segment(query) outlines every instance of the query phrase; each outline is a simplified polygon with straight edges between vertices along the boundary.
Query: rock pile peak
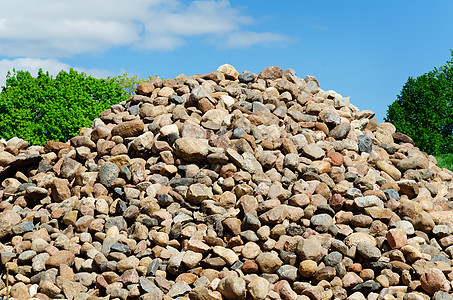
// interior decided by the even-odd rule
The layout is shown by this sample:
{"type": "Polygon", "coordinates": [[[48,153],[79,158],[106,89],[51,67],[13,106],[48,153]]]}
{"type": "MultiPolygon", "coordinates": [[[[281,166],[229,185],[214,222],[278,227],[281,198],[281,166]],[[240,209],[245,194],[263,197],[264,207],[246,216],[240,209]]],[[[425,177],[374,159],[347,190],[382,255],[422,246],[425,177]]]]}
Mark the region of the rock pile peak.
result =
{"type": "Polygon", "coordinates": [[[1,268],[0,295],[18,299],[189,299],[193,300],[238,299],[451,299],[453,245],[452,172],[437,167],[435,159],[419,150],[408,136],[397,132],[391,123],[378,124],[372,111],[358,109],[347,98],[333,91],[323,91],[314,76],[298,77],[294,71],[272,66],[257,74],[246,71],[240,74],[231,65],[222,65],[213,73],[162,80],[157,77],[138,86],[135,96],[105,111],[77,136],[66,142],[49,141],[45,146],[31,146],[19,137],[0,141],[0,248],[1,268]]]}

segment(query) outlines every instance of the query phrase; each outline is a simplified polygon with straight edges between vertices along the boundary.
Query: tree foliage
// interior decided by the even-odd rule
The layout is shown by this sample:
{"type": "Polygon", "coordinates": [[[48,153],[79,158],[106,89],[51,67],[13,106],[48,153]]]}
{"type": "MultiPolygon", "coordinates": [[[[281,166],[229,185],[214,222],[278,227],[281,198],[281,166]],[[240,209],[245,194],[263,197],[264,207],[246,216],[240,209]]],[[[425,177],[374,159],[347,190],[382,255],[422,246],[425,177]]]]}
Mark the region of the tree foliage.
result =
{"type": "Polygon", "coordinates": [[[93,119],[99,116],[102,111],[126,99],[124,92],[119,84],[112,79],[97,79],[72,69],[68,72],[62,71],[54,78],[40,69],[36,78],[27,71],[18,71],[8,72],[6,83],[0,94],[0,137],[7,139],[17,136],[33,144],[44,145],[48,140],[65,141],[76,135],[82,127],[90,127],[93,119]]]}
{"type": "Polygon", "coordinates": [[[397,99],[388,108],[385,120],[393,123],[398,131],[403,133],[411,137],[419,148],[431,154],[437,154],[453,152],[453,50],[452,53],[452,59],[444,65],[416,78],[409,77],[397,99]]]}

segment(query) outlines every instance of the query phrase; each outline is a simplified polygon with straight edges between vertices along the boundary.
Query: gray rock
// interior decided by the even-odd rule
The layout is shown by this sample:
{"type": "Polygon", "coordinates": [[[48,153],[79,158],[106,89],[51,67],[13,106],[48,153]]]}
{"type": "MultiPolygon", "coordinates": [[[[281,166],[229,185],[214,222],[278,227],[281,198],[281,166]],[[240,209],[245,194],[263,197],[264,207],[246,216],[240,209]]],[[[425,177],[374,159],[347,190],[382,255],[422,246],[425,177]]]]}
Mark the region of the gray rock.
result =
{"type": "Polygon", "coordinates": [[[376,196],[372,195],[373,196],[358,197],[354,199],[354,202],[357,207],[360,208],[374,207],[375,206],[380,208],[384,208],[384,204],[383,201],[376,196]]]}
{"type": "Polygon", "coordinates": [[[247,83],[255,81],[256,75],[250,72],[246,72],[239,74],[238,78],[241,83],[247,83]]]}
{"type": "Polygon", "coordinates": [[[363,152],[367,153],[371,153],[372,149],[372,140],[367,136],[363,135],[359,135],[358,138],[358,144],[359,154],[363,152]]]}
{"type": "Polygon", "coordinates": [[[172,256],[168,262],[167,269],[171,274],[175,275],[179,275],[183,270],[183,268],[182,261],[185,253],[183,252],[179,252],[172,256]]]}
{"type": "Polygon", "coordinates": [[[443,291],[438,291],[435,293],[434,294],[432,299],[435,300],[452,300],[453,298],[452,296],[447,293],[443,291]]]}
{"type": "Polygon", "coordinates": [[[342,261],[343,257],[342,253],[341,253],[337,251],[334,251],[330,253],[323,258],[323,261],[327,267],[328,266],[334,267],[336,266],[342,261]]]}
{"type": "Polygon", "coordinates": [[[363,258],[373,260],[378,260],[381,256],[382,255],[380,249],[372,245],[365,243],[358,243],[357,246],[357,251],[363,258]]]}
{"type": "Polygon", "coordinates": [[[110,162],[106,162],[100,166],[98,173],[99,180],[104,186],[109,187],[114,180],[118,178],[120,171],[120,170],[116,164],[110,162]]]}
{"type": "Polygon", "coordinates": [[[244,229],[249,230],[255,231],[259,229],[261,227],[261,223],[258,217],[256,217],[253,213],[249,212],[247,213],[246,213],[242,224],[244,229]]]}
{"type": "Polygon", "coordinates": [[[122,216],[117,216],[119,217],[113,217],[107,220],[105,224],[105,227],[106,231],[113,226],[115,226],[117,227],[119,231],[126,230],[127,228],[127,224],[125,220],[122,216]]]}
{"type": "Polygon", "coordinates": [[[27,251],[23,251],[18,257],[18,263],[26,263],[30,261],[37,255],[36,251],[32,250],[25,250],[27,251]]]}
{"type": "Polygon", "coordinates": [[[269,111],[269,108],[267,106],[260,102],[253,102],[252,107],[252,111],[254,114],[258,114],[263,111],[269,111]]]}
{"type": "Polygon", "coordinates": [[[315,229],[320,232],[327,232],[328,228],[334,224],[333,222],[333,218],[328,214],[322,213],[324,214],[317,214],[313,216],[310,220],[311,224],[316,227],[315,228],[315,229]]]}
{"type": "Polygon", "coordinates": [[[278,269],[277,273],[279,276],[281,280],[287,280],[291,282],[295,281],[297,279],[298,273],[298,269],[295,267],[291,265],[283,265],[278,269]]]}
{"type": "Polygon", "coordinates": [[[17,235],[19,235],[23,234],[27,232],[32,232],[34,228],[34,224],[32,222],[26,221],[24,222],[23,222],[13,226],[12,229],[13,233],[17,235]]]}
{"type": "Polygon", "coordinates": [[[170,101],[176,104],[182,104],[186,102],[185,99],[180,96],[174,95],[170,95],[169,98],[170,101]]]}
{"type": "Polygon", "coordinates": [[[337,126],[329,132],[329,136],[334,138],[337,140],[341,140],[345,138],[348,134],[351,128],[351,125],[348,123],[343,123],[337,126]]]}
{"type": "Polygon", "coordinates": [[[326,113],[324,119],[324,121],[329,128],[333,128],[341,124],[341,119],[339,115],[338,114],[330,113],[326,113]]]}
{"type": "Polygon", "coordinates": [[[447,225],[436,225],[432,230],[433,234],[437,235],[436,236],[441,238],[447,236],[451,234],[452,232],[451,228],[447,225]]]}
{"type": "Polygon", "coordinates": [[[386,196],[387,200],[389,200],[393,199],[398,200],[400,199],[400,195],[399,195],[398,191],[397,191],[394,189],[385,189],[387,190],[383,190],[383,191],[386,196]]]}
{"type": "Polygon", "coordinates": [[[191,291],[191,287],[184,281],[178,281],[173,285],[167,294],[167,296],[168,296],[172,298],[178,297],[190,292],[191,291]]]}
{"type": "Polygon", "coordinates": [[[413,224],[410,222],[405,220],[401,220],[396,223],[396,228],[405,231],[408,236],[409,236],[415,233],[415,230],[413,224]]]}
{"type": "Polygon", "coordinates": [[[149,276],[155,276],[158,269],[162,262],[163,261],[159,258],[154,258],[156,259],[153,259],[151,263],[150,263],[148,267],[147,274],[149,276]]]}

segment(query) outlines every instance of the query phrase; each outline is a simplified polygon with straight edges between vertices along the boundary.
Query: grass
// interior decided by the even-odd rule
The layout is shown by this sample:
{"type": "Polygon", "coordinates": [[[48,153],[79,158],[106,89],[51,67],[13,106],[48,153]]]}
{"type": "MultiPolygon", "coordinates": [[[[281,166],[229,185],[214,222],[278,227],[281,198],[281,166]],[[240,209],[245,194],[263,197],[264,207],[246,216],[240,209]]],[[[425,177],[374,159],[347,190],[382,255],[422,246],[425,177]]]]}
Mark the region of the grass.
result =
{"type": "Polygon", "coordinates": [[[441,168],[446,168],[453,171],[453,153],[449,153],[445,154],[435,155],[435,157],[438,163],[438,166],[441,168]]]}

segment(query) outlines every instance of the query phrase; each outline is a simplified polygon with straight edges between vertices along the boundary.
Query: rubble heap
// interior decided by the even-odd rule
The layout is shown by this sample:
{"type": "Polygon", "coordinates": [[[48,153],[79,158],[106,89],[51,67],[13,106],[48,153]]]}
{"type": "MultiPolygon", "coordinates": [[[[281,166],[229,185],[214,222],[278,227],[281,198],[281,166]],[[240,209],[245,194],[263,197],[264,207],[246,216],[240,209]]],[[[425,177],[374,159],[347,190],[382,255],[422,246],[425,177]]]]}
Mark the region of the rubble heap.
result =
{"type": "Polygon", "coordinates": [[[77,136],[65,143],[49,141],[44,147],[31,145],[16,137],[0,143],[0,221],[1,295],[17,299],[189,299],[193,300],[240,299],[451,299],[453,243],[453,213],[450,209],[453,197],[452,172],[438,167],[434,158],[420,151],[408,136],[397,132],[391,123],[378,124],[371,110],[361,111],[337,92],[321,90],[315,77],[298,78],[294,71],[273,66],[265,69],[258,75],[250,72],[238,73],[231,65],[222,65],[216,72],[163,80],[157,78],[139,85],[135,96],[105,111],[77,136]]]}

